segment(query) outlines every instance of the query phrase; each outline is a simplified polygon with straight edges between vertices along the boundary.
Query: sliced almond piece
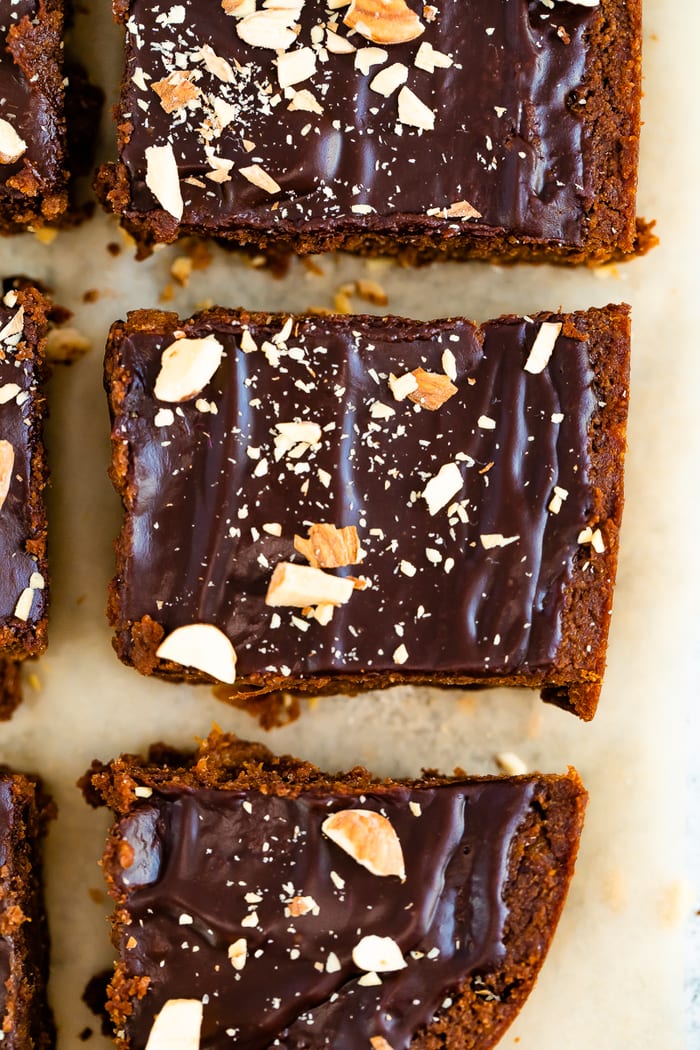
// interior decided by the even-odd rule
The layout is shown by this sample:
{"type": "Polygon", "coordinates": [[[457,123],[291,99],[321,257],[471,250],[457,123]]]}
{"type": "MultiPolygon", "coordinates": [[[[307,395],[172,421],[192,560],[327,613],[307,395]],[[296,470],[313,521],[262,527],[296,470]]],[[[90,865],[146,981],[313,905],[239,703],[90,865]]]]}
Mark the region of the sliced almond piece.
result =
{"type": "Polygon", "coordinates": [[[235,17],[242,18],[255,12],[255,0],[221,0],[221,6],[225,13],[235,17]]]}
{"type": "Polygon", "coordinates": [[[414,61],[416,67],[430,73],[434,72],[435,68],[450,68],[453,63],[453,59],[448,55],[438,50],[434,49],[430,43],[423,41],[419,48],[414,61]]]}
{"type": "Polygon", "coordinates": [[[375,65],[383,64],[388,59],[388,52],[383,49],[375,47],[367,47],[357,50],[355,57],[355,67],[364,75],[368,75],[371,68],[375,65]]]}
{"type": "Polygon", "coordinates": [[[235,76],[233,69],[228,61],[216,53],[210,45],[204,44],[199,50],[198,57],[203,63],[208,72],[224,83],[233,83],[235,76]]]}
{"type": "Polygon", "coordinates": [[[435,515],[441,508],[449,504],[452,499],[463,486],[464,482],[459,466],[452,462],[443,465],[435,476],[428,481],[422,494],[428,505],[429,512],[431,516],[435,515]]]}
{"type": "Polygon", "coordinates": [[[345,24],[373,43],[390,45],[408,42],[424,33],[424,27],[419,18],[404,0],[353,0],[344,19],[345,24]]]}
{"type": "Polygon", "coordinates": [[[310,445],[318,444],[321,440],[322,432],[320,425],[312,421],[292,421],[290,422],[280,422],[276,424],[276,428],[279,434],[288,442],[290,447],[299,443],[307,443],[310,445]]]}
{"type": "Polygon", "coordinates": [[[397,62],[384,68],[377,73],[370,83],[370,89],[386,97],[388,97],[402,85],[406,82],[408,75],[408,68],[404,63],[397,62]]]}
{"type": "MultiPolygon", "coordinates": [[[[393,1048],[383,1036],[374,1036],[370,1038],[370,1044],[373,1050],[393,1050],[393,1048]]],[[[362,983],[362,979],[360,979],[358,983],[362,983]]]]}
{"type": "Polygon", "coordinates": [[[411,373],[416,378],[417,388],[408,394],[408,399],[428,410],[434,411],[438,409],[457,393],[458,388],[451,382],[447,375],[427,372],[420,366],[411,373]]]}
{"type": "Polygon", "coordinates": [[[398,377],[392,373],[389,375],[388,384],[395,400],[402,401],[412,393],[418,389],[418,381],[416,377],[411,371],[398,377]]]}
{"type": "Polygon", "coordinates": [[[353,594],[354,586],[351,580],[334,576],[319,569],[287,562],[281,562],[275,567],[265,599],[267,605],[274,607],[288,606],[301,608],[322,604],[328,604],[335,606],[345,604],[353,594]]]}
{"type": "Polygon", "coordinates": [[[156,657],[200,670],[221,682],[231,684],[235,683],[237,657],[233,646],[227,636],[218,628],[212,624],[194,623],[177,628],[165,638],[156,651],[156,657]]]}
{"type": "Polygon", "coordinates": [[[213,334],[202,338],[187,338],[177,339],[164,350],[161,357],[161,367],[154,386],[155,397],[161,401],[179,403],[192,399],[204,389],[219,367],[223,353],[223,346],[213,334]]]}
{"type": "Polygon", "coordinates": [[[322,825],[323,833],[362,866],[376,876],[398,876],[403,882],[406,878],[404,858],[400,841],[392,824],[386,817],[373,811],[358,809],[346,809],[334,813],[325,819],[322,825]]]}
{"type": "Polygon", "coordinates": [[[298,38],[292,26],[295,20],[296,10],[291,10],[280,7],[258,11],[243,18],[236,24],[236,30],[239,37],[245,42],[252,46],[277,51],[286,51],[298,38]]]}
{"type": "Polygon", "coordinates": [[[398,100],[398,118],[401,123],[424,130],[433,130],[435,123],[435,113],[419,99],[411,89],[404,86],[399,93],[398,100]]]}
{"type": "Polygon", "coordinates": [[[14,336],[21,335],[24,327],[24,307],[20,306],[13,316],[11,317],[0,331],[0,342],[7,340],[14,336]]]}
{"type": "Polygon", "coordinates": [[[310,526],[308,539],[295,535],[293,547],[307,559],[312,567],[319,568],[337,568],[359,563],[363,558],[356,526],[337,528],[334,524],[322,523],[315,523],[310,526]]]}
{"type": "Polygon", "coordinates": [[[240,174],[252,184],[272,195],[280,192],[281,187],[258,163],[239,169],[240,174]]]}
{"type": "Polygon", "coordinates": [[[12,444],[6,440],[0,440],[0,509],[2,509],[8,493],[11,482],[15,456],[12,444]]]}
{"type": "Polygon", "coordinates": [[[171,999],[166,1001],[151,1027],[145,1050],[199,1050],[201,1026],[203,1017],[203,1005],[199,999],[171,999]]]}
{"type": "Polygon", "coordinates": [[[5,164],[15,163],[27,150],[27,144],[19,135],[14,128],[7,120],[0,118],[0,163],[5,164]]]}
{"type": "Polygon", "coordinates": [[[377,973],[397,971],[406,967],[406,962],[399,946],[391,937],[381,937],[374,935],[369,935],[362,938],[354,948],[352,954],[352,959],[358,969],[377,973]]]}
{"type": "Polygon", "coordinates": [[[316,73],[316,55],[311,47],[303,47],[298,49],[280,54],[277,59],[277,72],[280,88],[285,89],[310,78],[316,73]]]}
{"type": "Polygon", "coordinates": [[[180,222],[184,208],[180,185],[178,168],[172,145],[168,144],[161,146],[148,146],[145,151],[146,167],[145,183],[163,209],[172,215],[180,222]]]}
{"type": "Polygon", "coordinates": [[[499,533],[494,534],[481,534],[480,539],[483,548],[487,550],[507,546],[519,540],[520,536],[518,535],[507,537],[499,533]]]}
{"type": "Polygon", "coordinates": [[[192,73],[181,70],[176,70],[161,80],[152,83],[151,87],[159,97],[162,109],[168,114],[177,111],[198,98],[200,93],[199,89],[192,81],[192,73]]]}
{"type": "Polygon", "coordinates": [[[247,960],[247,940],[244,938],[239,938],[228,947],[227,954],[232,966],[235,970],[240,971],[244,968],[247,960]]]}
{"type": "Polygon", "coordinates": [[[326,36],[326,49],[333,54],[350,54],[355,52],[356,48],[346,37],[342,36],[335,31],[328,29],[326,36]]]}
{"type": "Polygon", "coordinates": [[[481,218],[481,213],[471,205],[468,201],[463,200],[455,202],[443,211],[446,218],[459,218],[465,220],[475,218],[481,218]]]}
{"type": "Polygon", "coordinates": [[[548,363],[555,347],[556,342],[562,329],[562,322],[543,322],[539,329],[524,366],[525,371],[535,375],[542,372],[548,363]]]}
{"type": "Polygon", "coordinates": [[[323,114],[323,108],[311,92],[307,89],[301,89],[294,94],[287,108],[290,111],[304,111],[319,114],[323,114]]]}

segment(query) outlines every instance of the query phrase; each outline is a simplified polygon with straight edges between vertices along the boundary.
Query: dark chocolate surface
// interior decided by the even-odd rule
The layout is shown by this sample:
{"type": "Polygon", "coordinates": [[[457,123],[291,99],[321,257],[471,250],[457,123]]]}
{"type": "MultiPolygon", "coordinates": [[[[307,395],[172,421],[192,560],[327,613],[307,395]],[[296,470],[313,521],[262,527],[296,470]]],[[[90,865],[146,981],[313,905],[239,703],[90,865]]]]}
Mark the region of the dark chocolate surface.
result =
{"type": "MultiPolygon", "coordinates": [[[[33,596],[26,622],[31,626],[46,616],[47,593],[43,587],[43,579],[35,576],[39,571],[37,561],[25,547],[32,536],[30,497],[32,489],[32,439],[36,440],[37,399],[41,397],[39,390],[39,369],[35,353],[26,349],[16,349],[21,337],[21,333],[0,340],[0,441],[8,442],[14,450],[14,465],[8,492],[0,511],[0,628],[12,620],[16,626],[18,622],[14,615],[19,599],[26,588],[32,587],[33,596]]],[[[21,307],[5,305],[14,301],[15,293],[11,291],[0,304],[0,334],[21,307]]]]}
{"type": "Polygon", "coordinates": [[[133,863],[115,873],[117,888],[124,891],[131,924],[123,928],[121,948],[129,973],[150,977],[146,998],[136,1003],[125,1030],[133,1050],[144,1047],[156,1012],[172,997],[204,1000],[201,1047],[215,1050],[234,1044],[252,1050],[264,1048],[366,1050],[370,1037],[382,1035],[395,1050],[403,1050],[465,979],[497,967],[503,956],[502,936],[506,914],[502,898],[510,843],[526,812],[533,791],[530,781],[455,783],[421,790],[398,786],[348,799],[309,791],[295,799],[272,797],[255,792],[163,789],[118,824],[118,834],[133,848],[133,863]],[[399,837],[406,865],[406,878],[373,875],[322,834],[321,825],[329,813],[353,807],[385,814],[399,837]],[[407,964],[404,969],[381,975],[381,984],[363,986],[351,953],[362,936],[391,937],[399,946],[407,964]],[[228,957],[228,946],[244,937],[248,957],[242,970],[235,971],[228,957]],[[295,918],[287,908],[295,896],[311,897],[317,908],[295,918]]]}
{"type": "MultiPolygon", "coordinates": [[[[214,333],[226,352],[210,384],[193,400],[167,406],[152,394],[162,353],[172,341],[175,325],[161,332],[136,332],[123,339],[118,355],[129,381],[113,430],[116,441],[129,443],[134,491],[130,508],[127,556],[120,565],[119,596],[122,627],[148,614],[169,631],[192,622],[214,623],[231,639],[238,656],[237,673],[335,674],[393,670],[509,675],[548,668],[558,650],[565,590],[582,529],[588,524],[594,502],[589,482],[588,429],[597,404],[586,341],[560,335],[547,368],[534,376],[523,368],[540,323],[506,319],[478,329],[463,320],[424,323],[366,318],[305,318],[281,348],[279,365],[270,364],[262,351],[240,352],[241,324],[212,313],[184,326],[190,338],[214,333]],[[275,564],[288,560],[307,564],[292,546],[295,533],[304,536],[313,521],[356,526],[366,558],[333,574],[368,577],[371,587],[355,591],[326,627],[302,616],[300,609],[270,608],[264,600],[275,564]],[[387,378],[420,367],[440,374],[445,350],[455,354],[458,393],[435,412],[393,398],[387,378]],[[276,423],[297,420],[317,422],[322,429],[321,442],[298,455],[275,457],[276,423]],[[459,466],[464,487],[432,517],[420,493],[447,462],[459,466]],[[555,485],[569,492],[557,514],[549,509],[555,485]],[[495,534],[513,542],[487,549],[481,537],[495,534]],[[389,419],[374,418],[379,404],[390,409],[389,419]],[[264,525],[280,525],[281,536],[270,535],[264,525]]],[[[251,331],[258,345],[280,334],[280,318],[251,331]]]]}
{"type": "Polygon", "coordinates": [[[28,164],[41,186],[51,186],[61,174],[59,143],[62,143],[63,133],[59,123],[55,100],[49,93],[42,77],[28,71],[25,64],[32,48],[25,49],[17,35],[12,43],[8,38],[8,31],[22,25],[22,20],[26,19],[25,25],[42,16],[39,3],[34,0],[0,0],[0,118],[8,122],[25,142],[28,149],[15,162],[0,165],[0,185],[28,164]]]}
{"type": "MultiPolygon", "coordinates": [[[[184,202],[183,222],[212,231],[240,227],[311,233],[349,224],[379,231],[406,232],[419,221],[422,227],[459,227],[462,220],[425,214],[467,200],[482,216],[465,220],[487,233],[505,229],[518,236],[581,245],[593,184],[586,130],[580,118],[588,56],[587,32],[600,10],[563,2],[547,6],[540,0],[445,0],[432,22],[423,17],[424,33],[408,43],[384,45],[387,58],[364,75],[355,65],[356,54],[330,54],[325,48],[325,27],[332,18],[340,35],[359,49],[378,46],[342,24],[348,7],[332,12],[318,0],[306,0],[301,9],[298,36],[288,53],[307,47],[316,55],[316,73],[284,91],[279,88],[275,51],[245,43],[237,33],[238,18],[226,15],[219,0],[185,0],[172,6],[132,0],[127,23],[127,90],[122,99],[122,120],[132,130],[121,154],[132,186],[132,213],[142,213],[160,206],[146,182],[146,149],[151,146],[172,146],[184,202]],[[433,131],[398,122],[398,89],[387,98],[369,86],[378,72],[398,62],[407,68],[406,86],[436,114],[433,131]],[[175,71],[186,72],[197,91],[195,99],[167,114],[152,86],[175,71]],[[428,72],[413,65],[420,45],[427,44],[453,59],[452,66],[428,72]],[[257,164],[280,185],[272,194],[246,180],[239,170],[257,164]],[[287,109],[293,91],[310,90],[323,113],[287,109]],[[228,63],[229,72],[213,74],[200,51],[205,44],[228,63]],[[212,181],[207,174],[219,168],[225,181],[212,181]]],[[[409,0],[410,7],[420,15],[424,5],[409,0]]]]}

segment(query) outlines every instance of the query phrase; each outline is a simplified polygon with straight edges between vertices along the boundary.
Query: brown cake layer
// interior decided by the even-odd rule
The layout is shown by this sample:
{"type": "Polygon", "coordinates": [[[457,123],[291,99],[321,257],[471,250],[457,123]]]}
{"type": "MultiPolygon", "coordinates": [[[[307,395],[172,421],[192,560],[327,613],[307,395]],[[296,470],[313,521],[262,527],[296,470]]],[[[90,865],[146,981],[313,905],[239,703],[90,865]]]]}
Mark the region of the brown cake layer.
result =
{"type": "Polygon", "coordinates": [[[118,117],[119,160],[100,169],[96,189],[106,206],[117,213],[146,254],[152,245],[192,233],[271,251],[319,252],[336,249],[403,256],[414,261],[440,257],[600,262],[646,250],[654,240],[647,225],[635,219],[641,71],[641,0],[603,0],[594,5],[538,0],[470,0],[466,13],[460,5],[426,6],[413,0],[356,0],[340,8],[315,0],[285,5],[289,15],[245,1],[179,7],[167,15],[143,0],[114,0],[115,17],[126,26],[126,61],[118,117]]]}
{"type": "MultiPolygon", "coordinates": [[[[43,492],[48,476],[42,433],[47,404],[43,390],[45,342],[50,304],[36,289],[24,284],[6,291],[0,302],[0,497],[0,658],[15,661],[38,655],[46,648],[48,600],[47,525],[43,492]]],[[[16,670],[8,669],[10,691],[16,670]]]]}
{"type": "MultiPolygon", "coordinates": [[[[214,732],[195,754],[181,755],[157,745],[145,759],[129,754],[106,765],[96,761],[82,782],[89,802],[111,806],[116,814],[103,861],[108,886],[116,902],[112,937],[119,956],[107,1002],[120,1044],[135,1050],[145,1047],[157,1016],[164,1028],[174,1000],[184,1000],[194,1027],[178,1032],[194,1050],[202,1044],[214,1050],[235,1044],[250,1050],[269,1047],[398,1050],[434,1050],[444,1046],[483,1050],[495,1045],[529,994],[556,927],[574,866],[587,795],[577,775],[498,778],[427,775],[417,780],[377,780],[362,768],[332,776],[289,756],[275,759],[265,747],[214,732]],[[202,1005],[201,1044],[197,1017],[202,1005]]],[[[169,1044],[163,1029],[151,1038],[153,1050],[169,1044]]]]}
{"type": "Polygon", "coordinates": [[[109,607],[118,655],[143,673],[190,681],[224,681],[232,698],[273,693],[352,692],[402,683],[443,685],[523,685],[541,689],[544,697],[589,719],[594,714],[603,674],[620,524],[629,360],[629,308],[614,306],[575,314],[501,318],[479,327],[462,318],[422,322],[390,317],[286,317],[213,309],[182,322],[176,315],[143,310],[112,326],[106,360],[106,376],[113,419],[112,479],[126,507],[109,607]],[[161,385],[165,361],[179,351],[217,358],[201,382],[174,393],[161,385]],[[212,625],[203,644],[235,649],[235,675],[186,654],[175,642],[184,627],[212,625]],[[304,589],[300,597],[279,595],[274,582],[282,572],[350,592],[332,600],[304,589]],[[556,334],[550,355],[539,371],[526,367],[537,343],[556,334]],[[313,543],[332,544],[344,537],[353,541],[347,550],[312,552],[313,543]],[[416,378],[438,388],[438,403],[422,401],[416,378]],[[436,503],[432,491],[452,486],[436,503]]]}
{"type": "Polygon", "coordinates": [[[54,815],[54,805],[43,793],[39,781],[35,778],[12,772],[0,766],[0,1029],[3,1035],[2,1044],[8,1050],[47,1050],[55,1045],[55,1029],[46,994],[49,964],[49,939],[43,900],[41,843],[48,819],[54,815]]]}

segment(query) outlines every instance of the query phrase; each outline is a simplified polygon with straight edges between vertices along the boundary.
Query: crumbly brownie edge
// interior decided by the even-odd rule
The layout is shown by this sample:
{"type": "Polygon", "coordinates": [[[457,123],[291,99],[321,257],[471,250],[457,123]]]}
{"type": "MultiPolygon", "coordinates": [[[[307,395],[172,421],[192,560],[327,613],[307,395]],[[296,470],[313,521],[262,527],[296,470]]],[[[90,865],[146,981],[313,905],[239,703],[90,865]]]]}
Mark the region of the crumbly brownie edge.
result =
{"type": "MultiPolygon", "coordinates": [[[[629,367],[629,307],[622,305],[573,314],[540,313],[533,316],[535,322],[559,319],[570,331],[602,341],[591,357],[597,373],[596,392],[605,393],[605,403],[594,417],[590,426],[591,480],[595,495],[593,524],[605,533],[606,551],[591,562],[589,547],[578,549],[562,623],[562,639],[555,667],[546,672],[533,670],[507,676],[431,675],[392,671],[352,675],[305,676],[249,675],[238,679],[235,688],[217,687],[217,697],[240,705],[248,697],[252,702],[267,694],[290,693],[297,695],[347,695],[404,684],[446,687],[523,686],[542,689],[543,698],[589,721],[595,713],[604,672],[608,627],[617,560],[617,539],[622,507],[622,480],[629,367]]],[[[142,672],[175,681],[212,683],[208,676],[157,659],[155,653],[164,636],[163,628],[148,615],[133,624],[126,621],[121,612],[120,582],[131,545],[131,524],[129,512],[133,497],[132,467],[129,446],[113,438],[110,477],[126,509],[121,531],[115,545],[117,569],[109,589],[108,618],[115,631],[113,645],[121,660],[142,672]]],[[[188,324],[172,312],[145,310],[130,313],[126,322],[118,321],[110,329],[105,360],[105,383],[113,417],[119,415],[131,378],[120,362],[120,345],[133,331],[161,331],[166,325],[188,324]]],[[[266,322],[272,315],[215,308],[197,316],[198,320],[212,317],[224,322],[234,320],[254,325],[266,322]]]]}
{"type": "MultiPolygon", "coordinates": [[[[532,988],[556,928],[573,874],[587,797],[577,773],[571,768],[566,776],[535,775],[536,789],[527,815],[517,832],[511,848],[505,896],[509,911],[504,940],[508,957],[498,973],[467,981],[454,997],[452,1006],[439,1011],[435,1022],[415,1034],[411,1050],[489,1050],[514,1019],[532,988]]],[[[443,777],[429,770],[422,780],[378,780],[361,767],[332,776],[289,756],[273,757],[263,745],[247,743],[214,731],[195,755],[184,755],[158,744],[152,748],[147,762],[135,755],[125,755],[110,764],[95,762],[80,782],[88,802],[94,806],[107,805],[120,815],[128,813],[139,803],[134,794],[134,787],[217,788],[224,790],[260,790],[272,794],[296,796],[309,788],[350,796],[399,784],[424,787],[467,779],[459,770],[454,777],[443,777]]],[[[108,995],[108,1007],[117,1028],[131,1011],[133,1000],[147,993],[142,981],[129,973],[126,961],[118,962],[108,995]]],[[[119,845],[114,831],[107,843],[103,864],[109,888],[117,903],[113,919],[113,944],[118,944],[120,928],[127,917],[109,870],[119,845]]]]}
{"type": "Polygon", "coordinates": [[[64,0],[38,0],[37,17],[32,21],[25,19],[9,31],[8,47],[27,79],[41,83],[42,89],[50,98],[61,133],[60,139],[53,144],[59,175],[47,183],[38,179],[26,166],[0,186],[0,234],[21,233],[29,227],[56,223],[65,212],[68,205],[68,179],[65,136],[63,57],[64,0]]]}
{"type": "MultiPolygon", "coordinates": [[[[651,232],[654,224],[636,217],[637,166],[639,146],[641,83],[641,0],[601,0],[600,15],[591,36],[592,61],[582,91],[587,106],[581,107],[590,137],[590,147],[600,167],[587,216],[587,232],[581,247],[513,235],[506,230],[464,224],[462,229],[421,215],[394,217],[395,230],[376,230],[372,217],[355,217],[336,221],[326,230],[310,233],[272,232],[238,223],[211,236],[225,246],[249,248],[264,252],[310,254],[341,250],[365,256],[398,256],[406,264],[419,265],[438,259],[602,265],[612,260],[620,261],[642,255],[655,246],[657,239],[651,232]]],[[[93,186],[104,208],[118,215],[125,230],[136,240],[138,259],[148,258],[157,243],[172,243],[184,236],[208,236],[209,231],[193,224],[180,223],[159,207],[146,212],[133,211],[130,176],[125,165],[119,160],[100,166],[93,186]]],[[[117,107],[117,138],[119,153],[131,135],[131,116],[125,116],[117,107]]],[[[124,25],[129,15],[129,0],[113,0],[114,20],[124,25]]],[[[126,70],[122,84],[122,97],[127,85],[126,70]]]]}
{"type": "Polygon", "coordinates": [[[14,1046],[29,1050],[52,1050],[56,1040],[54,1020],[47,999],[47,984],[49,968],[49,934],[43,898],[43,864],[41,842],[46,832],[48,821],[55,816],[55,805],[44,792],[40,781],[33,777],[11,773],[4,767],[0,767],[0,777],[11,780],[13,804],[17,807],[12,829],[9,870],[3,885],[3,896],[6,903],[0,918],[2,933],[12,939],[15,960],[7,994],[7,1009],[2,1022],[3,1030],[12,1035],[14,1046]]]}
{"type": "MultiPolygon", "coordinates": [[[[25,286],[16,289],[17,303],[25,309],[22,358],[32,360],[38,379],[37,395],[32,398],[30,424],[27,429],[31,453],[31,480],[29,502],[30,536],[25,544],[27,551],[36,559],[37,569],[44,578],[48,604],[50,581],[47,554],[47,518],[44,493],[49,477],[48,465],[43,439],[43,424],[47,414],[46,399],[43,387],[47,374],[45,355],[46,335],[49,328],[49,315],[52,305],[35,287],[25,286]]],[[[33,625],[13,617],[11,623],[0,626],[0,657],[21,660],[44,653],[47,645],[48,613],[33,625]]]]}

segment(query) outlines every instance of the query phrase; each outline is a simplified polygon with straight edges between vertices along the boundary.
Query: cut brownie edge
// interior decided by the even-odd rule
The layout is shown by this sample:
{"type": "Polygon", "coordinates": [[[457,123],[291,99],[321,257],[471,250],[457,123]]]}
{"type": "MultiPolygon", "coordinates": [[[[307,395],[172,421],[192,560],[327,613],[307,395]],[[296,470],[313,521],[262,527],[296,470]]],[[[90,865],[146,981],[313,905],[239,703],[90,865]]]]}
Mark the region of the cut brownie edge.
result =
{"type": "MultiPolygon", "coordinates": [[[[470,974],[436,1010],[432,1022],[416,1030],[410,1041],[411,1050],[437,1050],[447,1045],[463,1050],[485,1050],[496,1043],[515,1016],[533,986],[561,913],[574,867],[587,796],[574,769],[565,776],[533,776],[521,778],[488,778],[443,777],[431,771],[420,780],[377,780],[361,767],[337,776],[323,773],[314,766],[286,756],[275,759],[264,747],[214,732],[194,755],[183,755],[158,745],[146,760],[129,754],[109,764],[96,762],[81,783],[91,805],[107,805],[123,818],[112,831],[105,855],[105,872],[117,906],[113,919],[114,944],[120,946],[128,934],[129,903],[118,881],[124,856],[123,821],[157,797],[172,798],[204,789],[211,800],[214,792],[250,792],[250,798],[273,797],[304,800],[305,795],[331,794],[348,802],[370,794],[377,799],[399,788],[420,790],[463,783],[471,786],[509,783],[527,785],[529,800],[515,827],[510,841],[503,895],[506,911],[503,941],[506,956],[500,966],[470,974]]],[[[139,1047],[143,1042],[130,1039],[124,1028],[140,1000],[148,1001],[149,981],[128,962],[134,954],[127,951],[118,962],[109,994],[109,1009],[124,1046],[139,1047]]]]}

